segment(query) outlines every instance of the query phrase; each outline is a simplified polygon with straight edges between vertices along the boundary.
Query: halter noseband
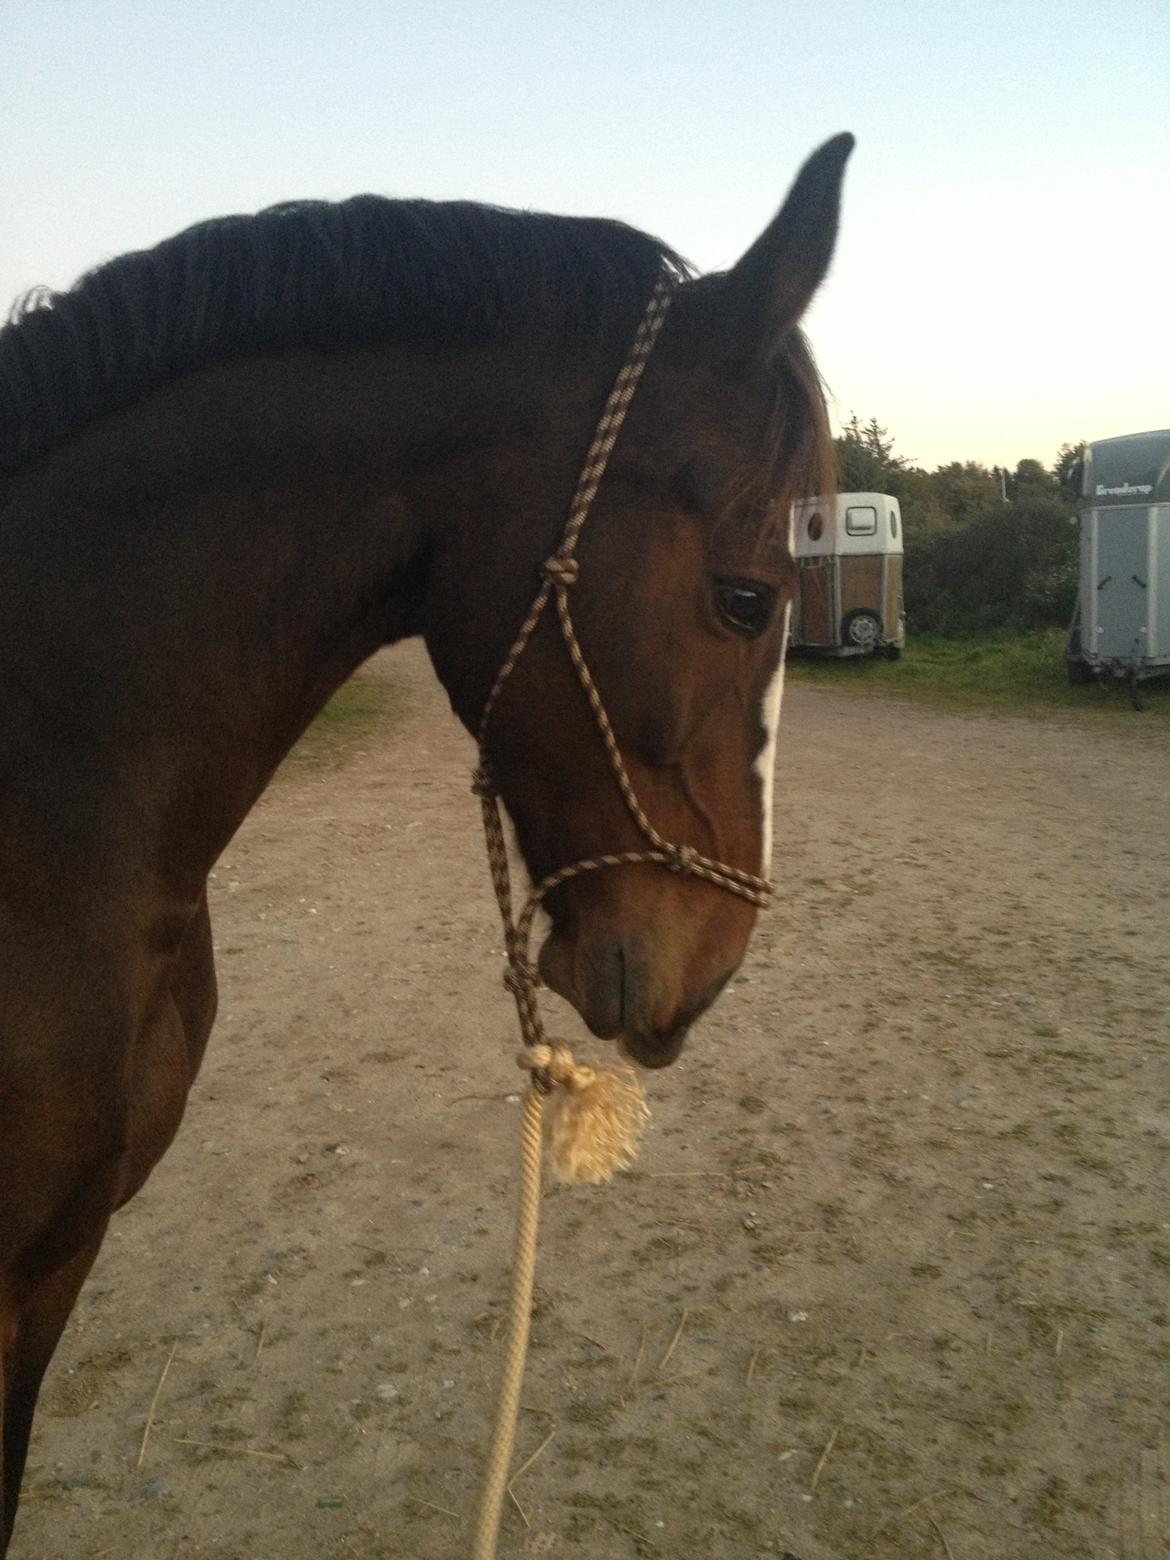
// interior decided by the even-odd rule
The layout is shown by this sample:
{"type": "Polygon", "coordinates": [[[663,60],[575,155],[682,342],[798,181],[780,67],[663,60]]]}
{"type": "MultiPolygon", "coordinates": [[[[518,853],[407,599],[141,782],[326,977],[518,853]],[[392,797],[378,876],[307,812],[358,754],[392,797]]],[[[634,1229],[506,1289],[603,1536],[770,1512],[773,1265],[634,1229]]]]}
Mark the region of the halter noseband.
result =
{"type": "Polygon", "coordinates": [[[585,660],[572,621],[568,595],[579,579],[580,566],[574,552],[629,406],[678,286],[675,275],[665,271],[657,281],[627,358],[610,392],[578,481],[559,548],[543,565],[541,586],[487,697],[478,730],[478,765],[471,787],[481,801],[489,865],[504,928],[508,964],[504,982],[515,998],[524,1042],[529,1049],[540,1046],[541,1063],[532,1067],[535,1085],[547,1093],[554,1082],[544,1058],[548,1048],[535,994],[541,980],[527,953],[535,911],[552,889],[584,873],[627,864],[651,863],[703,879],[762,908],[771,900],[771,881],[702,855],[694,846],[670,843],[653,826],[637,798],[600,695],[585,660]],[[501,693],[533,635],[549,601],[554,595],[563,638],[576,675],[590,705],[621,795],[650,849],[603,854],[579,860],[548,874],[531,891],[517,920],[513,919],[509,868],[497,793],[492,776],[487,746],[488,725],[501,693]]]}

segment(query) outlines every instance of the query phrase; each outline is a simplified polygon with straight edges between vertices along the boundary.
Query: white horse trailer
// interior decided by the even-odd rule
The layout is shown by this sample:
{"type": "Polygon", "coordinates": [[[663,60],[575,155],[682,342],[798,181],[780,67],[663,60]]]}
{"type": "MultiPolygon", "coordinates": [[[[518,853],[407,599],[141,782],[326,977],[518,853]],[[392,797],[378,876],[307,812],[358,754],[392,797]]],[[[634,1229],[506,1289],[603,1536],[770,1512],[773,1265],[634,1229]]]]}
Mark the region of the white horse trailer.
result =
{"type": "Polygon", "coordinates": [[[1094,442],[1086,447],[1082,493],[1078,606],[1069,635],[1066,657],[1070,682],[1084,682],[1095,676],[1127,678],[1133,686],[1141,679],[1170,672],[1170,429],[1094,442]]]}
{"type": "Polygon", "coordinates": [[[883,654],[896,659],[906,643],[902,590],[903,540],[899,500],[883,493],[841,493],[832,498],[807,498],[794,504],[794,551],[799,573],[799,589],[795,603],[790,635],[793,646],[841,655],[883,654]]]}

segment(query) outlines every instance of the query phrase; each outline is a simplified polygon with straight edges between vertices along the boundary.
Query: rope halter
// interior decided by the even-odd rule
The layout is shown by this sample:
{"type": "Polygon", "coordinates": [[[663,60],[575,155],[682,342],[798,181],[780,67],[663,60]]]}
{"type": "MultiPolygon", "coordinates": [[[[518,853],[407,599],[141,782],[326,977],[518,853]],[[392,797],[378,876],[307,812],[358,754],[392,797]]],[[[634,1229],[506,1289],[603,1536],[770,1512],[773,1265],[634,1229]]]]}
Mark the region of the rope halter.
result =
{"type": "MultiPolygon", "coordinates": [[[[471,787],[481,803],[489,864],[503,924],[508,966],[504,982],[515,999],[524,1043],[529,1050],[547,1044],[535,994],[541,982],[527,952],[536,909],[552,890],[576,876],[606,868],[631,864],[657,864],[677,874],[698,877],[763,908],[769,902],[773,886],[767,879],[707,857],[692,845],[669,842],[654,827],[637,798],[603,702],[587,664],[573,624],[569,597],[582,576],[576,548],[629,406],[670,307],[678,282],[676,274],[664,270],[656,283],[628,355],[610,392],[577,483],[560,546],[542,565],[540,588],[487,696],[478,731],[478,764],[471,787]],[[649,848],[594,855],[559,868],[535,884],[515,919],[499,798],[493,779],[488,747],[490,721],[502,691],[529,643],[550,601],[554,600],[563,640],[578,680],[591,709],[619,791],[649,848]]],[[[560,1081],[545,1064],[532,1067],[533,1085],[546,1094],[560,1081]]]]}

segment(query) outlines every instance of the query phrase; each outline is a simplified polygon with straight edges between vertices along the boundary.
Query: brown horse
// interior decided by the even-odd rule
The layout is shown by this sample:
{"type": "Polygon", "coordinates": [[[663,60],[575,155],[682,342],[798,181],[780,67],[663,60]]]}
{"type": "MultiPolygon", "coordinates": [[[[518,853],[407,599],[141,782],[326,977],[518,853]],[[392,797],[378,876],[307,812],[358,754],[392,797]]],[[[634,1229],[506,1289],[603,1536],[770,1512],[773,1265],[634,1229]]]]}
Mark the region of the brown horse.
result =
{"type": "MultiPolygon", "coordinates": [[[[0,1555],[8,1549],[40,1380],[114,1211],[139,1189],[175,1134],[214,1019],[215,989],[206,892],[207,874],[288,750],[335,689],[379,646],[422,633],[457,715],[472,730],[555,540],[599,411],[662,269],[679,263],[653,239],[616,223],[364,197],[338,205],[304,204],[209,223],[95,270],[67,294],[31,299],[0,334],[0,573],[4,642],[0,703],[0,1555]]],[[[848,135],[811,157],[778,217],[730,272],[681,282],[577,548],[576,627],[640,800],[662,835],[754,873],[770,853],[772,753],[792,572],[787,520],[794,497],[827,489],[830,446],[821,389],[798,324],[832,257],[848,135]]],[[[743,956],[755,908],[699,880],[636,864],[576,879],[553,892],[542,972],[593,1028],[648,1066],[664,1066],[743,956]]],[[[546,614],[491,719],[491,767],[535,880],[580,856],[642,847],[555,627],[546,614]]]]}

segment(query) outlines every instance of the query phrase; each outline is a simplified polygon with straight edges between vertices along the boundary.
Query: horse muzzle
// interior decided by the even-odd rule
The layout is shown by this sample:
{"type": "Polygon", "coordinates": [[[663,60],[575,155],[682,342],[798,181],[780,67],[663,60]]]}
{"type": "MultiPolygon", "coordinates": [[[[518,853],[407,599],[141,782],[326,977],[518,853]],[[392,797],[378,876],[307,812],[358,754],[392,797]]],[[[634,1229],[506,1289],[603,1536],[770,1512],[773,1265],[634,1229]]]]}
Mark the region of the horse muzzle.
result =
{"type": "Polygon", "coordinates": [[[607,938],[577,942],[554,929],[541,949],[538,965],[545,984],[575,1007],[590,1030],[601,1039],[617,1040],[620,1049],[641,1066],[653,1069],[668,1066],[679,1057],[689,1028],[719,994],[733,971],[726,970],[696,994],[682,994],[652,957],[645,941],[635,938],[607,938]]]}

